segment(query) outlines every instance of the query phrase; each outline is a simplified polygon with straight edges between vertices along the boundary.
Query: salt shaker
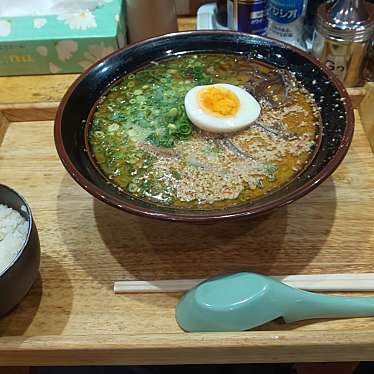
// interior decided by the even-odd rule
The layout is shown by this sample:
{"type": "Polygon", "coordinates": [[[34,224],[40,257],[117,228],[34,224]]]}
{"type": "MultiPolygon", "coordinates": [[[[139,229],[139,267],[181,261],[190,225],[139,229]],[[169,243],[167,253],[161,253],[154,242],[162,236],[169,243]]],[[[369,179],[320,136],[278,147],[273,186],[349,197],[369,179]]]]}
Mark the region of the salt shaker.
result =
{"type": "Polygon", "coordinates": [[[352,87],[357,86],[360,82],[367,50],[374,31],[374,6],[361,0],[337,0],[334,5],[328,4],[323,4],[319,7],[317,17],[316,29],[314,33],[312,53],[339,77],[346,87],[352,87]]]}

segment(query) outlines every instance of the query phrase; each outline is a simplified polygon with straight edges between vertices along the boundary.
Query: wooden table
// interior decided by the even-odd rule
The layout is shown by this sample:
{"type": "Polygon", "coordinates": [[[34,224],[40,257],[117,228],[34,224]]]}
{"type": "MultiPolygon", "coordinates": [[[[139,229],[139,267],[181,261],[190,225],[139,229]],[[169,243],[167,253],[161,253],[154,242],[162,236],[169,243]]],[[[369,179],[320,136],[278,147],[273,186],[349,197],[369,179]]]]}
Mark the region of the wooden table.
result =
{"type": "MultiPolygon", "coordinates": [[[[29,294],[13,312],[0,319],[0,365],[139,364],[272,362],[353,361],[374,359],[374,318],[300,322],[286,325],[276,322],[270,323],[254,331],[239,333],[188,334],[181,331],[175,322],[174,309],[180,294],[114,295],[112,289],[113,281],[120,279],[170,279],[207,277],[216,274],[243,270],[272,274],[355,272],[374,272],[374,157],[360,120],[360,115],[364,116],[367,127],[373,126],[370,108],[372,98],[365,98],[356,113],[356,129],[353,144],[346,159],[331,178],[310,194],[291,205],[260,219],[218,225],[200,226],[153,221],[123,213],[95,200],[72,180],[61,164],[54,148],[52,120],[57,103],[75,75],[0,78],[0,160],[1,182],[11,186],[25,196],[31,206],[39,232],[42,250],[42,260],[39,278],[29,294]]],[[[358,107],[365,93],[374,89],[370,84],[366,89],[350,90],[358,107]]]]}

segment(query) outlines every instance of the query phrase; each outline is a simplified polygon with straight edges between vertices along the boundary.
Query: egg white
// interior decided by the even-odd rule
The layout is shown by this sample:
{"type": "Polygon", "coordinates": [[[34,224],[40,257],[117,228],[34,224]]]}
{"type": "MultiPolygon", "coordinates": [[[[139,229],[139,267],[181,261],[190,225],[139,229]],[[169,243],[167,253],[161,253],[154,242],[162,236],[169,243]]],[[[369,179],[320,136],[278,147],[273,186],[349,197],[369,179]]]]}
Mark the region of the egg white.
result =
{"type": "Polygon", "coordinates": [[[185,96],[185,108],[188,117],[193,124],[203,130],[210,132],[225,133],[238,131],[248,126],[256,120],[259,116],[262,108],[254,97],[242,88],[228,84],[212,84],[214,85],[197,86],[191,89],[185,96]],[[230,91],[239,99],[239,110],[233,116],[223,117],[213,115],[208,113],[201,108],[198,97],[201,90],[208,88],[209,87],[221,87],[230,91]]]}

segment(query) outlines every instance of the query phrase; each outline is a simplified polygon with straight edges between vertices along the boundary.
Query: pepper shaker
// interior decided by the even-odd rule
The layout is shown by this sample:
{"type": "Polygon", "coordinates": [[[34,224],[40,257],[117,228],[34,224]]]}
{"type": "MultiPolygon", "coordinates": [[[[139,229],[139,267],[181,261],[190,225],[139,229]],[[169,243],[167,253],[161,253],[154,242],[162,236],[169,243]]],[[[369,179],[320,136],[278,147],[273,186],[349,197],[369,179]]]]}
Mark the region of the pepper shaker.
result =
{"type": "Polygon", "coordinates": [[[368,47],[374,31],[374,6],[361,0],[337,0],[333,5],[329,4],[322,4],[318,9],[316,29],[314,33],[312,52],[315,56],[336,74],[346,87],[353,87],[360,84],[365,59],[368,47]]]}

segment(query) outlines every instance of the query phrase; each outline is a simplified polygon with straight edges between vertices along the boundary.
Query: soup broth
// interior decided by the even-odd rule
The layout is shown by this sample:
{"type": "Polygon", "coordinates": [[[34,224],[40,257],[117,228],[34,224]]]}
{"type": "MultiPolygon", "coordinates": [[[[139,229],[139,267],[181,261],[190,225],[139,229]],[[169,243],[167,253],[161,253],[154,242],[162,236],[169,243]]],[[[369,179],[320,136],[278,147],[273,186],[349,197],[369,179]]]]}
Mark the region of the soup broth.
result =
{"type": "Polygon", "coordinates": [[[301,172],[310,161],[316,148],[321,128],[320,114],[312,96],[306,91],[291,73],[243,56],[216,54],[199,54],[182,56],[151,64],[131,74],[126,75],[99,100],[88,126],[88,145],[93,160],[107,179],[122,190],[134,196],[151,202],[179,208],[193,208],[204,209],[225,207],[252,201],[284,185],[301,172]],[[219,134],[204,132],[193,125],[187,117],[184,105],[185,96],[192,87],[216,83],[228,83],[245,89],[253,95],[261,105],[261,114],[257,121],[242,131],[229,134],[219,134]]]}

